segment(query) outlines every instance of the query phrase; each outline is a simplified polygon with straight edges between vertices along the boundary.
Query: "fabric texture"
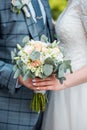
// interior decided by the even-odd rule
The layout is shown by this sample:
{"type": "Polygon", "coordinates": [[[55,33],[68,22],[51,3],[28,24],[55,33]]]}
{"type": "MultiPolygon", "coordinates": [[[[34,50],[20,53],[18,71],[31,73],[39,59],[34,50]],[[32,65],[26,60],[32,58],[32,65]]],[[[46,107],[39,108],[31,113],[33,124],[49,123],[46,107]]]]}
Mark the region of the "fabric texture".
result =
{"type": "MultiPolygon", "coordinates": [[[[42,3],[41,0],[38,0],[39,5],[41,10],[42,16],[43,16],[44,24],[46,23],[46,16],[44,8],[42,3]]],[[[30,0],[28,7],[29,8],[33,18],[35,22],[37,22],[36,19],[36,13],[32,5],[31,1],[30,0]]]]}
{"type": "Polygon", "coordinates": [[[0,130],[40,130],[41,125],[42,121],[43,113],[36,113],[31,111],[30,107],[30,103],[33,96],[33,91],[23,86],[19,88],[16,88],[17,79],[14,79],[13,76],[14,75],[12,62],[11,55],[11,51],[13,51],[17,44],[18,42],[22,47],[22,40],[24,36],[29,35],[32,39],[36,40],[38,39],[39,41],[42,34],[43,34],[47,35],[49,40],[52,41],[51,35],[53,38],[53,30],[50,12],[50,8],[47,0],[43,0],[42,2],[44,9],[46,13],[46,27],[44,24],[44,28],[38,27],[32,17],[26,18],[26,17],[22,11],[20,14],[13,13],[10,8],[11,6],[11,0],[4,0],[0,2],[0,130]]]}
{"type": "MultiPolygon", "coordinates": [[[[86,83],[70,88],[60,91],[52,92],[50,98],[49,105],[48,103],[48,108],[45,114],[44,119],[42,130],[87,130],[87,83],[86,83]]],[[[58,19],[56,23],[56,30],[57,36],[61,43],[61,46],[63,46],[65,50],[65,58],[67,59],[71,59],[73,72],[74,71],[77,70],[85,65],[87,65],[87,0],[69,0],[69,3],[67,7],[63,12],[58,19]]]]}

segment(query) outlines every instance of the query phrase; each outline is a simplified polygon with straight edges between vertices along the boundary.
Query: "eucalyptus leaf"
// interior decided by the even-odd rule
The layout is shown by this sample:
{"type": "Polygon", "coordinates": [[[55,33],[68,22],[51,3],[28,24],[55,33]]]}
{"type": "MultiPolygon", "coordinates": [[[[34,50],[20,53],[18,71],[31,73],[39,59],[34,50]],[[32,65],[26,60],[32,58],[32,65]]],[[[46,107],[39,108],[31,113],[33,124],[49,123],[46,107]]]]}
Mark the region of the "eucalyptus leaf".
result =
{"type": "Polygon", "coordinates": [[[63,84],[63,81],[67,79],[64,77],[60,77],[62,78],[59,78],[60,83],[63,84]]]}
{"type": "Polygon", "coordinates": [[[30,37],[29,36],[25,36],[22,41],[23,43],[27,43],[30,39],[30,37]]]}
{"type": "Polygon", "coordinates": [[[34,80],[35,76],[34,73],[30,71],[29,74],[30,78],[33,78],[34,80]]]}
{"type": "Polygon", "coordinates": [[[46,76],[50,76],[52,74],[53,70],[53,66],[48,64],[45,64],[43,67],[43,71],[46,76]]]}
{"type": "Polygon", "coordinates": [[[54,65],[54,60],[52,58],[48,57],[45,61],[45,64],[49,64],[54,65]]]}
{"type": "Polygon", "coordinates": [[[71,60],[65,60],[63,61],[67,66],[71,64],[71,60]]]}
{"type": "Polygon", "coordinates": [[[18,50],[21,50],[22,48],[18,43],[17,46],[18,50]]]}
{"type": "Polygon", "coordinates": [[[30,78],[30,70],[27,70],[27,71],[23,77],[23,80],[28,80],[26,79],[30,78]]]}
{"type": "Polygon", "coordinates": [[[30,58],[33,62],[34,61],[40,58],[40,52],[36,51],[34,51],[30,54],[30,58]]]}
{"type": "Polygon", "coordinates": [[[46,42],[47,44],[48,40],[48,37],[47,39],[46,35],[41,35],[41,40],[42,42],[46,42]]]}
{"type": "Polygon", "coordinates": [[[61,44],[59,47],[60,50],[63,55],[64,57],[66,53],[65,54],[65,50],[63,46],[61,44]]]}
{"type": "Polygon", "coordinates": [[[66,67],[64,63],[63,62],[60,66],[59,64],[58,74],[58,78],[64,77],[65,70],[65,66],[66,67]]]}
{"type": "Polygon", "coordinates": [[[11,55],[12,60],[14,60],[15,54],[14,50],[13,52],[12,50],[11,55]]]}
{"type": "Polygon", "coordinates": [[[16,72],[18,68],[16,64],[15,66],[14,64],[13,71],[16,72]]]}
{"type": "Polygon", "coordinates": [[[22,62],[19,58],[16,62],[17,65],[20,66],[22,62]]]}
{"type": "Polygon", "coordinates": [[[47,78],[47,77],[43,72],[41,75],[42,80],[43,79],[47,78]]]}
{"type": "Polygon", "coordinates": [[[16,56],[17,53],[17,49],[15,47],[13,51],[16,56]]]}
{"type": "Polygon", "coordinates": [[[27,71],[23,76],[23,78],[24,80],[30,78],[35,78],[35,77],[34,73],[29,70],[27,70],[27,71]]]}
{"type": "Polygon", "coordinates": [[[14,78],[16,78],[21,75],[21,73],[19,69],[18,68],[14,74],[14,78]]]}
{"type": "Polygon", "coordinates": [[[66,67],[66,72],[67,70],[68,69],[69,69],[71,74],[72,73],[73,73],[71,65],[71,60],[67,60],[65,61],[64,62],[64,63],[66,67]]]}
{"type": "Polygon", "coordinates": [[[56,40],[52,43],[52,46],[53,48],[57,46],[57,44],[58,44],[56,40]]]}
{"type": "Polygon", "coordinates": [[[54,72],[58,71],[58,64],[55,64],[54,68],[54,72]]]}

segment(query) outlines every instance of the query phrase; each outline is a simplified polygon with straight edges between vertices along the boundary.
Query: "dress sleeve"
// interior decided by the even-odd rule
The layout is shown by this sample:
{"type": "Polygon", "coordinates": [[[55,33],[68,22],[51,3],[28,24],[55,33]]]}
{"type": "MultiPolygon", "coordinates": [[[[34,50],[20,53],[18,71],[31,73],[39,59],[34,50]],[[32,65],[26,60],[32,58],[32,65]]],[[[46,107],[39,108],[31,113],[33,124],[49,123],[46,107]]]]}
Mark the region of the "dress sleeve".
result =
{"type": "Polygon", "coordinates": [[[81,12],[81,17],[82,23],[84,27],[86,34],[87,37],[87,0],[80,0],[80,4],[81,12]]]}

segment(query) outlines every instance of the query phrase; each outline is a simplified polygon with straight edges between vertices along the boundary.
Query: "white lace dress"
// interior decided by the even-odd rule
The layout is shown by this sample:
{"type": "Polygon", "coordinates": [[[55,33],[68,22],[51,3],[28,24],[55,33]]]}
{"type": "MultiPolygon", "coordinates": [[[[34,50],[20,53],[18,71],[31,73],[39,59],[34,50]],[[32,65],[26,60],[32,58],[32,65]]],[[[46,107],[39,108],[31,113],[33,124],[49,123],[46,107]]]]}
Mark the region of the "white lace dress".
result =
{"type": "MultiPolygon", "coordinates": [[[[84,83],[84,84],[63,90],[61,91],[51,92],[51,95],[47,111],[46,112],[44,118],[42,130],[87,130],[87,83],[84,83]]],[[[87,64],[87,37],[86,39],[87,33],[87,0],[70,0],[68,5],[67,7],[62,14],[61,14],[56,23],[56,30],[58,38],[61,42],[61,45],[64,46],[66,54],[66,58],[72,60],[72,67],[74,72],[76,70],[87,64]]]]}

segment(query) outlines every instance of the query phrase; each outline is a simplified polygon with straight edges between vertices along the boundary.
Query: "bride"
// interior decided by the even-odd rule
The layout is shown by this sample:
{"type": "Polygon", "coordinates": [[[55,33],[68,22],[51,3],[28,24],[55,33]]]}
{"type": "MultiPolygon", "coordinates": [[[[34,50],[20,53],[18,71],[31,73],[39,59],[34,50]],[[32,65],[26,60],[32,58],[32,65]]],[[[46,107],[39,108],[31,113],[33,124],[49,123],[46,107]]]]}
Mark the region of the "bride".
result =
{"type": "Polygon", "coordinates": [[[73,73],[71,74],[66,74],[66,79],[62,85],[59,82],[54,76],[50,77],[46,80],[43,82],[37,82],[37,81],[41,79],[36,79],[36,85],[37,87],[38,85],[40,90],[57,90],[55,91],[51,91],[50,99],[47,110],[45,113],[44,118],[42,129],[43,130],[87,130],[87,0],[69,0],[66,8],[63,12],[58,19],[56,23],[56,31],[59,41],[60,39],[61,44],[64,48],[66,53],[66,59],[71,59],[72,63],[73,73]]]}

